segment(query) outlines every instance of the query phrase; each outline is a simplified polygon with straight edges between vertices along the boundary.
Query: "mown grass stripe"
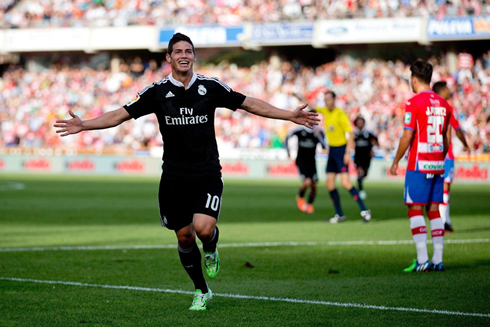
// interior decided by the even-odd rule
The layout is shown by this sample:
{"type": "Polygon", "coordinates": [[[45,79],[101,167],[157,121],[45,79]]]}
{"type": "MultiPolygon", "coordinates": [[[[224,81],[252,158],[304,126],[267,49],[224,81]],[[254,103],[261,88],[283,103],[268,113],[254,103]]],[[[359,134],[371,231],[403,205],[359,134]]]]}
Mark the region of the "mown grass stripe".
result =
{"type": "MultiPolygon", "coordinates": [[[[411,308],[399,307],[393,307],[372,305],[353,303],[346,303],[325,301],[307,300],[288,298],[280,298],[264,296],[255,296],[235,294],[217,293],[213,293],[213,296],[238,299],[283,302],[298,304],[306,304],[332,306],[351,308],[355,308],[379,310],[409,312],[426,313],[447,315],[466,316],[490,318],[490,314],[482,313],[477,313],[454,311],[411,308]]],[[[23,282],[28,282],[44,284],[49,284],[73,286],[128,290],[150,292],[156,292],[178,294],[194,294],[194,292],[179,290],[152,288],[147,287],[125,286],[116,285],[94,284],[66,281],[57,281],[30,279],[7,277],[0,277],[0,280],[23,282]]]]}
{"type": "MultiPolygon", "coordinates": [[[[377,245],[381,246],[396,245],[413,245],[413,240],[386,240],[384,241],[341,241],[319,242],[268,242],[246,243],[229,243],[219,244],[219,248],[261,247],[293,246],[340,246],[377,245]]],[[[175,244],[169,244],[165,245],[154,245],[114,246],[73,246],[43,247],[0,248],[0,252],[28,252],[51,251],[86,251],[109,250],[127,250],[150,249],[174,249],[178,246],[175,244]]],[[[490,243],[490,239],[449,239],[444,241],[445,244],[465,244],[486,243],[490,243]]],[[[429,239],[428,244],[432,243],[429,239]]]]}

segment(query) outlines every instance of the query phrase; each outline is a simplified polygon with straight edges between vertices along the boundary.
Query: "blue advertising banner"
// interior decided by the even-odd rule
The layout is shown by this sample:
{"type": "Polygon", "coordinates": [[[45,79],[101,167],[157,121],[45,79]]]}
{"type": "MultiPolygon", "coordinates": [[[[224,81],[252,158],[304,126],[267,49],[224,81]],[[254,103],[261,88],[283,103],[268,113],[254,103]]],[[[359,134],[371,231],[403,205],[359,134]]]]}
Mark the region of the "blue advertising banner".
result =
{"type": "Polygon", "coordinates": [[[159,30],[159,34],[158,45],[161,47],[166,48],[170,39],[174,33],[179,32],[184,34],[190,37],[196,47],[219,46],[238,46],[241,44],[240,37],[244,30],[243,26],[236,26],[228,27],[217,25],[211,25],[213,26],[185,27],[185,26],[167,29],[163,28],[159,30]]]}
{"type": "Polygon", "coordinates": [[[429,41],[434,40],[454,40],[477,39],[490,39],[490,16],[481,16],[479,17],[469,17],[447,18],[441,19],[429,18],[427,25],[427,37],[429,41]]]}
{"type": "Polygon", "coordinates": [[[311,44],[313,37],[313,23],[290,23],[288,24],[253,24],[250,39],[254,43],[267,45],[282,44],[311,44]]]}

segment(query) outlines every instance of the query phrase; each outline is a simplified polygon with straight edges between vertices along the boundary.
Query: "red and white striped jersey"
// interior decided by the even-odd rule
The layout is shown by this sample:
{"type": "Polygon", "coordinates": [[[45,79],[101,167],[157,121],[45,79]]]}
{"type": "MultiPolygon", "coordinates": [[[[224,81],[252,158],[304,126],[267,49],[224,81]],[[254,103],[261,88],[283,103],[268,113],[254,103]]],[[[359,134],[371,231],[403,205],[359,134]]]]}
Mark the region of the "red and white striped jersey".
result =
{"type": "Polygon", "coordinates": [[[419,171],[423,173],[440,174],[444,173],[444,147],[443,136],[447,131],[448,125],[451,124],[455,128],[459,128],[458,122],[454,119],[452,107],[442,98],[432,91],[423,91],[407,101],[406,105],[404,129],[409,129],[413,131],[414,135],[411,142],[408,157],[408,163],[407,170],[414,171],[419,171]]]}

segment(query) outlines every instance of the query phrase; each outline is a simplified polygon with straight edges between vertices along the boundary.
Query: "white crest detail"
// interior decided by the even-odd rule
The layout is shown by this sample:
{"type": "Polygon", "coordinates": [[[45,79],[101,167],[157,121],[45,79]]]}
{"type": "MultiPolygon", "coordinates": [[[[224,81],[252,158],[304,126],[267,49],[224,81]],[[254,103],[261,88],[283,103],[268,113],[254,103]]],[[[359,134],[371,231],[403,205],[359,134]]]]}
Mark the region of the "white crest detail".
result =
{"type": "Polygon", "coordinates": [[[198,93],[203,96],[207,93],[207,91],[205,87],[203,85],[199,85],[198,88],[198,93]]]}
{"type": "Polygon", "coordinates": [[[175,97],[175,95],[170,91],[166,94],[166,98],[173,97],[175,97]]]}

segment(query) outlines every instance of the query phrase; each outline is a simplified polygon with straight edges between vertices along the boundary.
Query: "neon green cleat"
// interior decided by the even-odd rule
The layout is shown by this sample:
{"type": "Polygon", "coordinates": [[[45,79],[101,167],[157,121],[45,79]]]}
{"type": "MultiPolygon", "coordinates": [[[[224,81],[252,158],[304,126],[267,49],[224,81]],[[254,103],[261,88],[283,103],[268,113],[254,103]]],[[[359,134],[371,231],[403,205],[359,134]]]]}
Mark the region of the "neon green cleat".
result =
{"type": "Polygon", "coordinates": [[[200,289],[196,289],[196,291],[192,304],[189,309],[195,311],[201,311],[206,310],[206,306],[209,301],[212,297],[212,293],[210,289],[208,287],[208,292],[204,294],[202,292],[200,289]]]}
{"type": "Polygon", "coordinates": [[[429,272],[431,267],[431,263],[428,261],[422,264],[419,264],[416,259],[414,259],[412,265],[408,267],[403,270],[405,272],[429,272]]]}
{"type": "Polygon", "coordinates": [[[211,278],[215,278],[217,275],[220,269],[220,259],[218,251],[218,249],[216,249],[214,253],[209,253],[205,252],[205,259],[204,261],[207,275],[211,278]]]}

